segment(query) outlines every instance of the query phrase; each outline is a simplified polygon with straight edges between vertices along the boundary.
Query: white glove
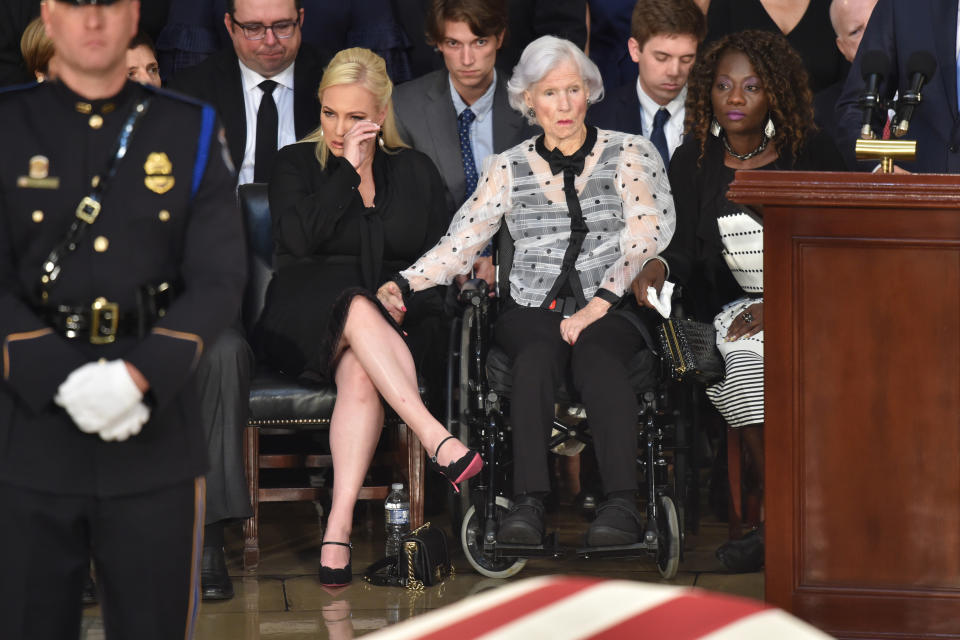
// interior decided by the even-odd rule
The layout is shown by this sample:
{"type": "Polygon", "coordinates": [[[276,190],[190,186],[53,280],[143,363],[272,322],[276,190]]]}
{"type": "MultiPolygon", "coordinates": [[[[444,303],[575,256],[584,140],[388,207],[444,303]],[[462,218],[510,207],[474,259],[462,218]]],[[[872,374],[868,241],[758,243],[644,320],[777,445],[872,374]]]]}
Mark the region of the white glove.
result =
{"type": "Polygon", "coordinates": [[[129,375],[124,360],[114,360],[109,362],[92,362],[75,369],[60,386],[54,400],[67,411],[80,430],[86,433],[95,433],[114,423],[143,399],[143,395],[129,375]]]}
{"type": "Polygon", "coordinates": [[[103,441],[125,441],[130,437],[139,434],[143,425],[149,420],[150,414],[150,410],[142,402],[138,402],[131,407],[127,412],[123,414],[114,422],[106,426],[98,432],[103,441]]]}

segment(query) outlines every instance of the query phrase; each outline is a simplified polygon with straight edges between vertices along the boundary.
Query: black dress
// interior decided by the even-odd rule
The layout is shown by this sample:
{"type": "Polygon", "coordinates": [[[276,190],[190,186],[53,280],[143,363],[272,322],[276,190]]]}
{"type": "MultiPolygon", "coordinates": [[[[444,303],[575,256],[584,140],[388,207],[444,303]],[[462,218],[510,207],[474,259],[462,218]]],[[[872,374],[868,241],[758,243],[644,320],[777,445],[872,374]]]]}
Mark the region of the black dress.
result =
{"type": "MultiPolygon", "coordinates": [[[[691,136],[675,150],[669,170],[676,210],[676,230],[669,246],[662,254],[669,262],[672,276],[684,286],[686,310],[702,322],[711,322],[723,305],[746,295],[733,276],[722,254],[722,244],[717,218],[739,207],[727,201],[726,194],[736,172],[724,164],[724,149],[720,139],[710,136],[699,164],[700,142],[691,136]]],[[[821,131],[808,134],[806,142],[795,160],[789,152],[783,152],[775,161],[756,169],[767,170],[844,171],[846,167],[832,139],[821,131]]]]}
{"type": "MultiPolygon", "coordinates": [[[[801,57],[810,79],[810,88],[815,93],[846,77],[848,65],[835,44],[835,35],[829,16],[830,0],[810,0],[808,8],[801,19],[786,37],[788,41],[801,57]]],[[[782,33],[759,0],[712,0],[707,14],[708,30],[706,41],[712,42],[732,33],[750,29],[759,29],[777,33],[782,33]]]]}
{"type": "MultiPolygon", "coordinates": [[[[332,378],[331,349],[338,342],[348,302],[358,293],[375,301],[374,292],[392,274],[412,263],[437,242],[446,228],[444,191],[438,171],[426,155],[408,148],[392,155],[377,149],[372,165],[376,192],[373,207],[366,207],[359,192],[360,176],[347,160],[330,155],[326,168],[321,168],[314,154],[315,143],[300,143],[284,147],[278,154],[270,185],[270,201],[275,247],[274,273],[258,328],[259,344],[266,360],[286,373],[323,382],[332,378]]],[[[441,313],[440,293],[435,289],[416,294],[410,299],[404,325],[412,352],[422,358],[432,338],[432,323],[441,313]]]]}

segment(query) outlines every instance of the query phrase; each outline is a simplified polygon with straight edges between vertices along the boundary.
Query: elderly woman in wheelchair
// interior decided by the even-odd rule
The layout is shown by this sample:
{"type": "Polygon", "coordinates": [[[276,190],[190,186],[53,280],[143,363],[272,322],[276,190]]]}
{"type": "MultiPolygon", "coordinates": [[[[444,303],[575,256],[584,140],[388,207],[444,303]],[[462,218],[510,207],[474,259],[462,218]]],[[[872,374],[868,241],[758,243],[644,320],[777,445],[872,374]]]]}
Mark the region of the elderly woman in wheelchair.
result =
{"type": "Polygon", "coordinates": [[[511,359],[513,386],[510,405],[514,458],[514,503],[499,525],[498,544],[541,545],[545,530],[543,501],[550,488],[547,453],[557,390],[570,369],[574,388],[588,411],[606,498],[587,533],[587,546],[631,545],[642,539],[642,520],[636,505],[637,399],[629,381],[628,363],[645,346],[629,287],[635,275],[671,241],[675,222],[669,182],[659,153],[646,138],[586,126],[585,115],[589,104],[602,98],[603,88],[597,67],[571,42],[545,35],[526,47],[508,85],[510,104],[545,132],[487,160],[477,189],[457,213],[441,242],[377,292],[387,311],[400,311],[405,294],[450,282],[455,276],[468,272],[476,257],[505,223],[514,245],[508,291],[501,291],[500,311],[494,329],[495,341],[511,359]]]}

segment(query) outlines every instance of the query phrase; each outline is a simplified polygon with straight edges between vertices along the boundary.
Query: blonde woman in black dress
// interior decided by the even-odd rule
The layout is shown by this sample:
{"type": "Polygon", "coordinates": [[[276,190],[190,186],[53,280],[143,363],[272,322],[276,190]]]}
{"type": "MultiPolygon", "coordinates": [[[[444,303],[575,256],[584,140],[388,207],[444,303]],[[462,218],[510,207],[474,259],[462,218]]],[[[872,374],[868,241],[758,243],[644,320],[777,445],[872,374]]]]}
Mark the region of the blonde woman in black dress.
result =
{"type": "Polygon", "coordinates": [[[372,294],[380,282],[433,244],[443,232],[444,193],[439,174],[427,156],[406,147],[396,132],[391,103],[392,86],[381,58],[367,49],[357,48],[340,51],[326,69],[318,91],[322,107],[320,128],[301,142],[280,150],[270,182],[270,200],[275,242],[275,272],[259,328],[261,343],[269,360],[284,371],[308,381],[335,382],[338,394],[329,430],[334,472],[332,503],[325,531],[321,558],[320,583],[333,586],[351,582],[350,548],[353,508],[379,438],[384,418],[383,398],[418,436],[438,470],[455,485],[481,470],[481,458],[448,433],[420,401],[414,358],[429,340],[429,320],[439,312],[439,301],[429,293],[410,300],[410,305],[389,315],[372,294]]]}

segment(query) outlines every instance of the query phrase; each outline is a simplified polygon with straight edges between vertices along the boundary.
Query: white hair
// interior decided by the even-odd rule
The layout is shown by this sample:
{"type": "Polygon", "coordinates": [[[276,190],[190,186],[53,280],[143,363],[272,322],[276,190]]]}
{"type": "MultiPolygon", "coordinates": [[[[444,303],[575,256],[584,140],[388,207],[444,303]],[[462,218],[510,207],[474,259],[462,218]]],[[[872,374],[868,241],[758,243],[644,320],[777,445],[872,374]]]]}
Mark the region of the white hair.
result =
{"type": "Polygon", "coordinates": [[[529,44],[522,53],[519,62],[513,70],[513,74],[507,84],[508,97],[510,106],[526,116],[528,123],[535,124],[537,120],[529,114],[524,98],[525,92],[563,62],[573,62],[584,82],[590,103],[596,103],[602,99],[604,92],[602,80],[598,67],[573,42],[552,36],[542,36],[529,44]]]}

